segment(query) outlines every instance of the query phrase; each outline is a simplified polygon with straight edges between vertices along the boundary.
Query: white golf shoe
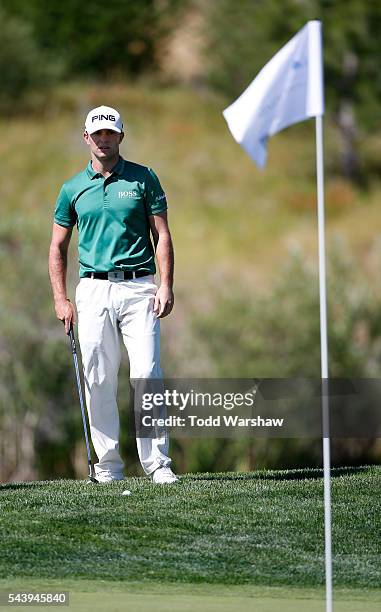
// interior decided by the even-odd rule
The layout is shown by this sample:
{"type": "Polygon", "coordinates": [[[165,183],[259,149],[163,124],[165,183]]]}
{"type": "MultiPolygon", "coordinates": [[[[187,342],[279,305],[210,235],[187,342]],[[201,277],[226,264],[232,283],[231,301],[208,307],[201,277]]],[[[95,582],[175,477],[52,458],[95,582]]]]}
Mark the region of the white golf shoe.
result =
{"type": "Polygon", "coordinates": [[[153,472],[152,479],[155,484],[171,484],[179,481],[178,477],[174,474],[170,467],[165,466],[161,466],[153,472]]]}
{"type": "Polygon", "coordinates": [[[96,478],[99,483],[110,483],[116,481],[121,481],[125,479],[124,475],[118,473],[116,474],[105,471],[103,471],[96,474],[96,478]]]}

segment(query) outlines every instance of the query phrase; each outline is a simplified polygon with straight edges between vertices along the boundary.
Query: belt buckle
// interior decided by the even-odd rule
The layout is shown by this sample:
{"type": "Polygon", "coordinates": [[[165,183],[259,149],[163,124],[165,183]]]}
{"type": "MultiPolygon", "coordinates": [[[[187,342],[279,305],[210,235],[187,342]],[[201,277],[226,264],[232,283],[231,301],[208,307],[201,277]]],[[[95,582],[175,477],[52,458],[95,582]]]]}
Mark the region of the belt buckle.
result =
{"type": "Polygon", "coordinates": [[[108,272],[108,280],[112,281],[113,280],[124,280],[124,271],[122,270],[113,270],[115,271],[108,272]]]}

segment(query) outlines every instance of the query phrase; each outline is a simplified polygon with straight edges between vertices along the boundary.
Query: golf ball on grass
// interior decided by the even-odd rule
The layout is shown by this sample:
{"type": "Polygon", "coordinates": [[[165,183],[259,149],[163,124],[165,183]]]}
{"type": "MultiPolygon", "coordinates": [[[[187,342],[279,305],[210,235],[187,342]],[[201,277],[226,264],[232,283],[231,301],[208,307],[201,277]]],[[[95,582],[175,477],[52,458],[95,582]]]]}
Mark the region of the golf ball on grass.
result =
{"type": "Polygon", "coordinates": [[[131,495],[131,491],[127,490],[124,490],[122,493],[123,496],[127,496],[131,495]]]}

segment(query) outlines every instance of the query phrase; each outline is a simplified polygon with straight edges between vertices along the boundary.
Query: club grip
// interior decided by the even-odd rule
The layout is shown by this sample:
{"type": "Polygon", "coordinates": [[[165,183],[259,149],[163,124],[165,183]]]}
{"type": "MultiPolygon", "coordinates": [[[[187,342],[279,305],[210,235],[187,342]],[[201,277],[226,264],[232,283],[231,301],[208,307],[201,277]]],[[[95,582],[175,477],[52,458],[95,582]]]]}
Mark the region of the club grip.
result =
{"type": "Polygon", "coordinates": [[[75,340],[74,331],[72,323],[71,322],[69,330],[68,335],[70,339],[72,353],[75,354],[76,354],[76,345],[75,340]]]}

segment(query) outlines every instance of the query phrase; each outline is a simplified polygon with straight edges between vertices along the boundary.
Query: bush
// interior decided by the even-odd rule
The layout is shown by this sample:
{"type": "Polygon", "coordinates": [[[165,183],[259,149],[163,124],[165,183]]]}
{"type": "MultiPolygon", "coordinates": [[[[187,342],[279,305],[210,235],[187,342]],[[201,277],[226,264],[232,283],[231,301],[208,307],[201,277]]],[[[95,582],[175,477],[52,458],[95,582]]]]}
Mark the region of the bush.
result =
{"type": "Polygon", "coordinates": [[[136,75],[156,67],[156,54],[160,45],[177,22],[180,8],[184,8],[186,4],[183,0],[139,0],[139,2],[122,2],[118,0],[110,0],[106,3],[101,0],[93,0],[87,3],[80,0],[69,0],[65,2],[38,0],[2,0],[8,14],[21,18],[31,25],[35,42],[46,57],[54,57],[65,63],[67,74],[72,77],[81,74],[89,74],[98,78],[111,76],[116,73],[136,75]]]}
{"type": "MultiPolygon", "coordinates": [[[[268,293],[250,297],[244,289],[238,285],[230,290],[228,295],[217,296],[212,312],[197,316],[194,325],[200,339],[213,338],[208,346],[219,376],[256,377],[320,377],[320,349],[319,294],[317,260],[312,265],[301,251],[294,254],[279,272],[274,285],[268,293]]],[[[378,376],[380,372],[381,294],[376,287],[372,288],[342,244],[338,242],[332,246],[327,271],[329,364],[331,377],[359,377],[378,376]]]]}
{"type": "Polygon", "coordinates": [[[0,9],[0,17],[2,24],[2,44],[0,48],[0,72],[2,76],[0,95],[0,111],[4,113],[12,113],[24,107],[30,94],[39,90],[46,90],[60,72],[59,63],[48,62],[46,57],[42,53],[34,39],[32,29],[25,21],[15,17],[9,17],[0,9]]]}
{"type": "MultiPolygon", "coordinates": [[[[210,312],[196,315],[193,325],[196,342],[209,350],[209,359],[217,376],[228,378],[321,378],[318,274],[317,263],[310,264],[301,251],[293,255],[280,271],[273,287],[264,295],[249,297],[247,288],[229,283],[229,294],[217,295],[210,312]]],[[[328,269],[328,335],[330,376],[338,378],[356,378],[379,377],[381,368],[381,292],[378,286],[371,287],[340,241],[332,246],[328,269]]],[[[302,466],[319,466],[321,459],[321,439],[267,439],[240,442],[240,452],[236,453],[235,442],[230,440],[224,451],[227,456],[234,455],[237,465],[241,464],[247,469],[253,467],[280,468],[302,466]]],[[[336,465],[371,463],[380,459],[380,450],[376,439],[332,440],[332,461],[336,465]]],[[[205,455],[208,470],[216,469],[214,458],[205,455]]]]}

